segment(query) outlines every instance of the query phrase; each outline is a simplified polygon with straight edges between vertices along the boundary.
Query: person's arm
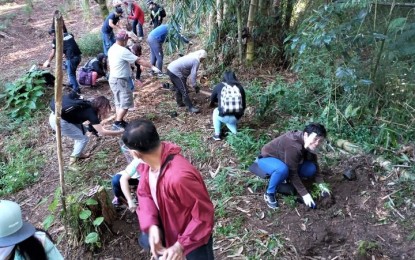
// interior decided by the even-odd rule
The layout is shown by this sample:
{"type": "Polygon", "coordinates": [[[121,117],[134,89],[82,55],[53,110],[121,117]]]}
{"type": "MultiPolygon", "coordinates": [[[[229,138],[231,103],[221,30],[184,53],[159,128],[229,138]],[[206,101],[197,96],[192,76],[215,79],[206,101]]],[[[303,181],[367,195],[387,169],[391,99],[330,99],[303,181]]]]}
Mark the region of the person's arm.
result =
{"type": "Polygon", "coordinates": [[[189,78],[190,76],[190,82],[192,87],[194,88],[197,84],[197,73],[200,63],[198,60],[195,60],[192,67],[191,72],[189,78]]]}
{"type": "Polygon", "coordinates": [[[151,226],[156,226],[160,228],[159,216],[159,212],[152,197],[149,186],[148,176],[148,172],[141,175],[137,191],[137,195],[139,202],[139,206],[137,212],[138,217],[141,231],[148,234],[151,226]]]}
{"type": "Polygon", "coordinates": [[[129,16],[130,19],[137,20],[139,19],[139,8],[134,2],[133,9],[134,7],[134,12],[132,16],[129,16]]]}
{"type": "Polygon", "coordinates": [[[214,107],[216,102],[217,104],[218,102],[218,95],[220,91],[219,90],[221,87],[221,83],[219,83],[219,84],[215,86],[212,92],[210,99],[210,107],[214,107]]]}
{"type": "Polygon", "coordinates": [[[204,241],[207,243],[212,233],[214,222],[214,208],[202,178],[195,176],[198,173],[187,171],[181,178],[177,178],[172,184],[172,191],[177,200],[181,201],[181,202],[185,208],[190,210],[191,214],[191,218],[182,234],[179,234],[177,242],[184,248],[185,253],[188,253],[200,246],[200,241],[204,241]]]}
{"type": "Polygon", "coordinates": [[[113,131],[115,130],[110,130],[103,128],[101,124],[94,124],[93,126],[98,133],[103,136],[114,136],[121,135],[124,131],[125,130],[121,130],[113,131]]]}
{"type": "Polygon", "coordinates": [[[299,175],[298,171],[298,167],[302,159],[302,155],[300,151],[297,151],[293,148],[294,151],[286,151],[286,162],[285,162],[288,167],[289,171],[289,178],[294,187],[301,196],[304,196],[308,194],[308,192],[303,183],[299,175]]]}
{"type": "Polygon", "coordinates": [[[245,111],[246,107],[246,94],[243,87],[238,88],[240,89],[240,91],[242,99],[242,106],[245,111]]]}
{"type": "Polygon", "coordinates": [[[109,19],[109,25],[112,29],[116,29],[117,28],[121,30],[121,27],[116,24],[113,23],[113,19],[109,19]]]}
{"type": "Polygon", "coordinates": [[[161,72],[158,68],[154,66],[149,62],[144,60],[140,57],[138,57],[135,63],[139,65],[143,65],[142,66],[150,68],[150,69],[156,73],[160,73],[161,72]]]}
{"type": "Polygon", "coordinates": [[[141,160],[134,158],[131,162],[122,173],[120,180],[120,183],[121,189],[126,199],[130,206],[130,202],[134,200],[133,199],[131,195],[129,185],[129,181],[133,175],[134,176],[137,172],[137,168],[141,161],[141,160]]]}

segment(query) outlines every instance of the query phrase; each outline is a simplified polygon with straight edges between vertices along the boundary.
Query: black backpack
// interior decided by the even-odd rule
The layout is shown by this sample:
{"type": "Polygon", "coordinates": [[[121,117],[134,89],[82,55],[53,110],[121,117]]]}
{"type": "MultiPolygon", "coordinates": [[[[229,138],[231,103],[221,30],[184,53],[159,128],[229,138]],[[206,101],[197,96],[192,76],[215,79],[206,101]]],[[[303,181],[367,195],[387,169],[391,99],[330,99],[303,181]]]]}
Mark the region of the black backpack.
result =
{"type": "MultiPolygon", "coordinates": [[[[74,118],[77,118],[76,115],[86,109],[92,107],[91,102],[87,100],[81,99],[79,95],[75,93],[71,93],[71,94],[64,95],[62,98],[62,108],[61,115],[62,119],[70,123],[79,124],[83,123],[81,122],[74,122],[74,118]]],[[[55,101],[53,97],[50,103],[50,108],[54,113],[55,111],[55,101]]]]}

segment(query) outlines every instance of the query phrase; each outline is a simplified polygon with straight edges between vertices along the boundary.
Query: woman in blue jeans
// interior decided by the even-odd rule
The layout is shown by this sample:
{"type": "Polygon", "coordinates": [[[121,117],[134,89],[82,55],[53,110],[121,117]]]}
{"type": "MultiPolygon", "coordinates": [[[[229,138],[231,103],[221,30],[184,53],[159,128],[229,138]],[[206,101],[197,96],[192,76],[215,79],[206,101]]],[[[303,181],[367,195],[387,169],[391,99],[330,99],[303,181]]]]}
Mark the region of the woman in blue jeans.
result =
{"type": "Polygon", "coordinates": [[[246,107],[246,101],[245,92],[242,86],[236,77],[235,73],[231,71],[226,71],[223,77],[222,82],[215,86],[211,95],[210,100],[210,106],[214,107],[216,102],[218,105],[218,107],[214,109],[212,119],[214,127],[214,134],[213,139],[217,141],[221,140],[220,134],[221,132],[221,124],[224,123],[233,134],[237,134],[237,124],[239,120],[243,115],[246,107]],[[227,91],[228,88],[233,93],[228,96],[227,91]]]}
{"type": "Polygon", "coordinates": [[[302,197],[305,204],[312,208],[316,207],[315,202],[303,184],[301,178],[307,178],[314,177],[321,191],[323,196],[329,195],[329,191],[323,183],[317,159],[317,152],[319,147],[326,137],[327,133],[323,125],[316,123],[311,123],[305,127],[304,131],[290,131],[274,139],[265,145],[261,150],[261,155],[257,161],[258,166],[265,172],[270,175],[270,178],[266,193],[264,195],[264,199],[269,207],[274,209],[279,207],[275,195],[278,187],[284,180],[288,179],[295,189],[302,197]]]}

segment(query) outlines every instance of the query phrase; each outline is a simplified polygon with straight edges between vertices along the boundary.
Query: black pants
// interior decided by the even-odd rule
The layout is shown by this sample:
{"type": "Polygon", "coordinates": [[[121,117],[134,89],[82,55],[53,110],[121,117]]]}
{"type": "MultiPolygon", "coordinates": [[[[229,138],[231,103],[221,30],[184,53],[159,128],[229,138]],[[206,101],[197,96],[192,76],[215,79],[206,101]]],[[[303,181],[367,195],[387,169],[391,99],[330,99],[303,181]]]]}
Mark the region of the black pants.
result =
{"type": "Polygon", "coordinates": [[[184,103],[189,109],[194,106],[193,105],[190,99],[187,88],[186,83],[187,78],[180,78],[168,70],[167,71],[168,76],[169,74],[170,79],[173,84],[175,88],[176,94],[176,101],[178,105],[182,105],[184,103]]]}
{"type": "MultiPolygon", "coordinates": [[[[213,240],[212,236],[211,236],[207,244],[201,246],[195,249],[188,254],[186,256],[186,260],[214,260],[213,247],[213,240]]],[[[146,251],[150,251],[149,239],[148,234],[144,233],[142,233],[139,238],[139,245],[146,251]]]]}

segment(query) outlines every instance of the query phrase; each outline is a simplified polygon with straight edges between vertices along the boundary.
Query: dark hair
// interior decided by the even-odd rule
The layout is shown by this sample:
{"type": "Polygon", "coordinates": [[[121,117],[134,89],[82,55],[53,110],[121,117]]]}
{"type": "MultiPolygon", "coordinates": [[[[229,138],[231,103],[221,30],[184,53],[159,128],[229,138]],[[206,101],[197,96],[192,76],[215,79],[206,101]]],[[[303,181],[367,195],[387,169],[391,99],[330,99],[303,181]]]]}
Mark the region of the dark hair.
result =
{"type": "Polygon", "coordinates": [[[140,44],[136,43],[135,43],[131,48],[132,53],[136,55],[137,56],[141,56],[142,54],[142,48],[140,44]]]}
{"type": "Polygon", "coordinates": [[[99,97],[95,97],[91,100],[91,104],[93,108],[97,111],[98,117],[100,120],[104,119],[104,118],[111,109],[110,101],[105,97],[103,96],[97,96],[99,97]]]}
{"type": "Polygon", "coordinates": [[[130,122],[126,127],[122,137],[122,140],[126,146],[130,149],[138,151],[144,153],[150,153],[156,149],[160,144],[160,140],[159,135],[154,124],[150,121],[145,119],[140,119],[130,122]]]}
{"type": "MultiPolygon", "coordinates": [[[[29,260],[48,260],[47,255],[45,251],[45,249],[40,241],[33,235],[21,242],[15,245],[15,247],[11,255],[10,259],[14,259],[16,250],[26,259],[29,260]]],[[[52,243],[54,243],[49,233],[48,232],[41,229],[36,229],[37,231],[41,231],[45,233],[48,239],[49,238],[50,239],[52,243]]]]}
{"type": "Polygon", "coordinates": [[[241,86],[240,82],[238,81],[234,72],[232,71],[228,71],[224,72],[223,78],[223,82],[225,82],[230,85],[236,85],[241,86]]]}
{"type": "Polygon", "coordinates": [[[313,133],[313,132],[317,134],[317,136],[326,138],[327,134],[327,132],[325,128],[322,124],[316,123],[311,123],[305,127],[304,132],[308,133],[309,134],[313,133]]]}

